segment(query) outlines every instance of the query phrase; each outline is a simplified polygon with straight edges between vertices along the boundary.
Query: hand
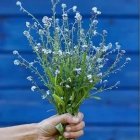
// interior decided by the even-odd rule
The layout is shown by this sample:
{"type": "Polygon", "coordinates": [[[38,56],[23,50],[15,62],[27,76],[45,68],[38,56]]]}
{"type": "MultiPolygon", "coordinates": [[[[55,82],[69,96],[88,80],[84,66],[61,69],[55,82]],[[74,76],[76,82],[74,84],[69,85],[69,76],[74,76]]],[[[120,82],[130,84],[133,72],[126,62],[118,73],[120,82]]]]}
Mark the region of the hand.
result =
{"type": "Polygon", "coordinates": [[[66,127],[64,134],[64,136],[65,138],[74,139],[79,137],[84,134],[83,129],[85,126],[85,122],[84,124],[83,117],[84,117],[82,113],[78,113],[78,115],[76,116],[71,116],[70,114],[66,114],[53,116],[45,120],[44,120],[38,124],[38,140],[55,140],[56,136],[58,135],[58,131],[56,130],[55,126],[60,123],[65,124],[67,124],[66,127]]]}

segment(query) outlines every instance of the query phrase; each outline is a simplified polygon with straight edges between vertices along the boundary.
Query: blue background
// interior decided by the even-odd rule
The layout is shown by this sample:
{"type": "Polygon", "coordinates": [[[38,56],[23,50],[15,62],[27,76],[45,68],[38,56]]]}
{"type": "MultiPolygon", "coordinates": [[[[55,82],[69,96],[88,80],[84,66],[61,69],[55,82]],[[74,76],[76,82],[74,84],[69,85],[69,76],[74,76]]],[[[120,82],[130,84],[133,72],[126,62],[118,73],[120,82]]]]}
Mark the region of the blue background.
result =
{"type": "MultiPolygon", "coordinates": [[[[92,140],[138,140],[138,97],[139,99],[138,92],[139,86],[138,81],[139,77],[138,62],[139,51],[138,50],[138,22],[139,18],[138,13],[138,5],[140,4],[138,0],[61,0],[64,2],[70,7],[74,5],[77,5],[86,22],[90,16],[90,10],[93,6],[97,6],[103,13],[99,18],[99,30],[103,29],[107,29],[109,34],[106,41],[114,43],[118,40],[121,44],[123,49],[127,50],[126,56],[130,56],[132,60],[130,64],[122,70],[122,72],[116,75],[111,79],[116,80],[120,80],[121,82],[120,88],[101,94],[102,100],[100,101],[93,101],[91,100],[87,101],[82,105],[81,110],[85,115],[86,127],[84,136],[79,139],[83,140],[87,139],[92,140]]],[[[31,84],[25,79],[30,73],[24,69],[14,66],[13,63],[14,58],[12,54],[12,50],[19,50],[21,54],[27,58],[31,57],[32,54],[31,49],[28,44],[22,33],[25,28],[25,22],[29,20],[30,22],[30,18],[19,11],[19,8],[15,6],[16,0],[0,0],[0,126],[9,126],[26,123],[38,122],[45,118],[55,114],[55,111],[47,111],[54,108],[49,103],[41,99],[40,95],[36,93],[31,93],[30,88],[31,84]]],[[[37,18],[41,19],[45,15],[50,15],[51,13],[49,0],[22,0],[24,7],[33,13],[37,18]]],[[[59,9],[57,13],[60,13],[59,9]]]]}

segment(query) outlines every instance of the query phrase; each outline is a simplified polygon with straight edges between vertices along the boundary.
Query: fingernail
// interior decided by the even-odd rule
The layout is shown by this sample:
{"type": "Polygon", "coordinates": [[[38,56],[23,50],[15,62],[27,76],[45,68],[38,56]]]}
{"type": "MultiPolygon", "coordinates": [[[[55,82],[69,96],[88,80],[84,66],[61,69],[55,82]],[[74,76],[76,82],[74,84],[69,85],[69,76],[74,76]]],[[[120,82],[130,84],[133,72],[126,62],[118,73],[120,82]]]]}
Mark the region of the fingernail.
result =
{"type": "Polygon", "coordinates": [[[78,118],[74,117],[73,120],[74,122],[78,122],[80,120],[78,118]]]}
{"type": "Polygon", "coordinates": [[[65,132],[64,135],[64,137],[68,138],[69,137],[69,133],[65,132]]]}
{"type": "Polygon", "coordinates": [[[67,132],[68,131],[71,131],[71,127],[66,127],[67,132]]]}

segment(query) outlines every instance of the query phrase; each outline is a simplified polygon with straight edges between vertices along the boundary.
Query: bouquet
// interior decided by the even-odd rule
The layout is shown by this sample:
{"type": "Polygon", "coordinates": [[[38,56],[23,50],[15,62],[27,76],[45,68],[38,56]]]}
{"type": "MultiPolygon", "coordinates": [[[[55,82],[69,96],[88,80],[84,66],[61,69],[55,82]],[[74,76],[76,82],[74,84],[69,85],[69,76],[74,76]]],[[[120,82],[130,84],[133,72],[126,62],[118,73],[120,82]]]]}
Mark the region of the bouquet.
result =
{"type": "MultiPolygon", "coordinates": [[[[34,73],[33,76],[28,76],[27,78],[32,84],[31,90],[39,92],[42,96],[43,99],[47,100],[54,105],[58,114],[70,113],[71,115],[75,115],[78,113],[80,105],[84,102],[83,101],[90,98],[99,99],[98,93],[118,87],[119,81],[118,81],[111,85],[108,84],[108,79],[110,75],[118,72],[132,59],[128,57],[124,59],[125,50],[122,50],[120,45],[117,41],[114,45],[111,43],[106,43],[107,30],[103,30],[100,34],[97,30],[98,23],[97,16],[101,14],[97,7],[93,7],[91,17],[89,21],[89,29],[84,29],[82,16],[78,10],[76,5],[71,8],[67,8],[66,4],[62,3],[62,17],[57,18],[56,10],[59,0],[51,0],[52,6],[52,17],[44,16],[41,22],[37,19],[29,12],[23,7],[21,2],[18,0],[16,4],[20,7],[20,10],[27,14],[32,18],[32,22],[26,22],[27,29],[22,33],[26,36],[33,51],[36,55],[36,58],[31,62],[28,61],[21,56],[17,50],[13,51],[13,54],[18,58],[14,62],[15,65],[23,66],[27,69],[34,73]],[[97,37],[101,39],[98,45],[95,45],[94,41],[97,37]],[[73,13],[73,22],[70,22],[69,13],[73,13]],[[35,75],[40,80],[39,82],[35,80],[35,75]],[[110,62],[110,56],[114,58],[114,60],[110,62]]],[[[59,123],[56,127],[60,134],[56,140],[65,140],[63,133],[65,126],[59,123]]]]}

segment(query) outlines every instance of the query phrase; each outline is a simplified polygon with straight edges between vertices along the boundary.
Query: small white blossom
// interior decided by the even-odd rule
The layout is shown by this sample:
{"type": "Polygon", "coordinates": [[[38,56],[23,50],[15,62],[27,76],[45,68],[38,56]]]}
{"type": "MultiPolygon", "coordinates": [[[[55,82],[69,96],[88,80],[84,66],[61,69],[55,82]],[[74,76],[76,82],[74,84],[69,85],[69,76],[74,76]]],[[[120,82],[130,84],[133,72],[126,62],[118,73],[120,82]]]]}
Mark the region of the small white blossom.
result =
{"type": "Polygon", "coordinates": [[[70,88],[70,86],[68,85],[66,85],[66,88],[70,88]]]}
{"type": "Polygon", "coordinates": [[[33,81],[32,76],[28,76],[27,79],[27,80],[32,81],[32,79],[33,81]]]}
{"type": "Polygon", "coordinates": [[[99,63],[103,62],[102,61],[102,58],[98,58],[97,61],[99,63]]]}
{"type": "Polygon", "coordinates": [[[81,48],[87,48],[89,46],[85,44],[81,46],[83,47],[81,48]]]}
{"type": "Polygon", "coordinates": [[[61,6],[63,9],[67,7],[67,5],[63,3],[62,4],[61,6]]]}
{"type": "Polygon", "coordinates": [[[75,17],[78,21],[82,20],[82,17],[80,13],[78,11],[75,16],[75,17]]]}
{"type": "Polygon", "coordinates": [[[26,27],[30,28],[28,27],[30,27],[30,22],[26,22],[26,27]]]}
{"type": "Polygon", "coordinates": [[[47,49],[43,48],[42,51],[44,54],[48,54],[48,53],[47,49]]]}
{"type": "Polygon", "coordinates": [[[33,91],[35,91],[37,87],[36,86],[32,86],[31,89],[31,91],[35,92],[33,91]]]}
{"type": "Polygon", "coordinates": [[[20,61],[18,60],[14,60],[14,65],[19,65],[20,63],[20,61]]]}
{"type": "Polygon", "coordinates": [[[107,34],[108,33],[107,30],[103,30],[103,34],[107,34]]]}
{"type": "Polygon", "coordinates": [[[62,55],[62,51],[60,49],[58,52],[59,55],[62,55]]]}
{"type": "Polygon", "coordinates": [[[127,56],[126,61],[131,61],[131,59],[132,58],[128,57],[127,56]]]}
{"type": "Polygon", "coordinates": [[[57,75],[61,72],[58,70],[57,70],[55,71],[55,75],[57,75]]]}
{"type": "Polygon", "coordinates": [[[62,15],[63,19],[63,20],[67,20],[68,19],[68,15],[66,13],[62,15]]]}
{"type": "Polygon", "coordinates": [[[93,80],[88,81],[91,83],[93,83],[93,80]]]}
{"type": "Polygon", "coordinates": [[[127,52],[125,50],[121,50],[121,51],[123,54],[127,52]]]}
{"type": "Polygon", "coordinates": [[[118,51],[121,47],[117,41],[115,44],[116,45],[116,49],[118,49],[118,51]]]}
{"type": "Polygon", "coordinates": [[[17,1],[16,4],[17,6],[21,6],[22,3],[19,1],[17,1]]]}
{"type": "Polygon", "coordinates": [[[95,30],[94,29],[93,35],[97,35],[98,32],[95,30]]]}
{"type": "Polygon", "coordinates": [[[38,46],[35,46],[34,49],[37,53],[39,50],[38,46]]]}
{"type": "Polygon", "coordinates": [[[97,13],[97,7],[93,7],[92,10],[94,13],[97,13]]]}
{"type": "Polygon", "coordinates": [[[30,62],[29,65],[31,68],[33,66],[34,62],[30,62]]]}
{"type": "Polygon", "coordinates": [[[67,79],[70,83],[71,82],[71,78],[70,77],[67,79]]]}
{"type": "Polygon", "coordinates": [[[101,13],[101,11],[97,11],[97,14],[100,15],[101,13]]]}
{"type": "Polygon", "coordinates": [[[46,93],[48,95],[50,95],[50,90],[47,90],[46,93]]]}
{"type": "Polygon", "coordinates": [[[103,83],[107,83],[108,81],[109,80],[104,80],[103,83]]]}
{"type": "Polygon", "coordinates": [[[30,38],[30,33],[28,31],[24,31],[23,34],[28,38],[30,38]]]}
{"type": "Polygon", "coordinates": [[[92,77],[92,75],[87,75],[87,78],[90,80],[92,77]]]}
{"type": "Polygon", "coordinates": [[[42,21],[45,25],[46,24],[49,22],[49,18],[46,16],[45,15],[42,19],[42,21]]]}
{"type": "Polygon", "coordinates": [[[101,77],[102,75],[102,73],[97,74],[98,77],[101,77]]]}
{"type": "Polygon", "coordinates": [[[20,53],[16,50],[14,50],[13,53],[14,55],[18,55],[20,53]]]}
{"type": "Polygon", "coordinates": [[[39,29],[39,34],[42,35],[44,34],[44,31],[41,29],[39,29]]]}
{"type": "Polygon", "coordinates": [[[93,22],[92,23],[96,25],[97,23],[98,25],[98,20],[93,20],[93,22]]]}
{"type": "Polygon", "coordinates": [[[76,13],[77,7],[77,6],[73,6],[72,8],[74,13],[75,11],[76,13]]]}

